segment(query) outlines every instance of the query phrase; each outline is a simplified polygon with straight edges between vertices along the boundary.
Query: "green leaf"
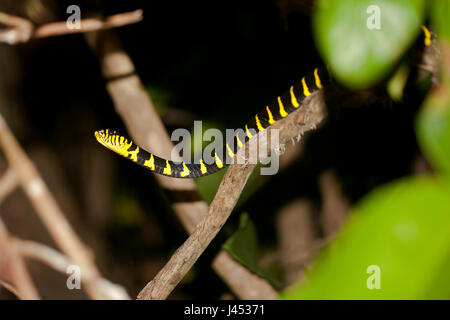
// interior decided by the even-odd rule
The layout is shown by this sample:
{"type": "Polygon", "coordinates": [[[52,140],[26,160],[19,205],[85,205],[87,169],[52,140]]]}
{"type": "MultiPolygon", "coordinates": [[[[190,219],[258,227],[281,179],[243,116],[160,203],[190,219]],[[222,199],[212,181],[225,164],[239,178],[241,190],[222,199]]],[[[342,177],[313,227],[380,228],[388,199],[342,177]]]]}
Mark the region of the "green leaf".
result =
{"type": "Polygon", "coordinates": [[[434,0],[431,7],[431,11],[432,25],[434,29],[438,34],[440,38],[445,37],[448,41],[450,38],[450,24],[448,20],[450,13],[450,0],[434,0]]]}
{"type": "Polygon", "coordinates": [[[450,47],[450,25],[447,18],[450,14],[450,1],[446,0],[444,1],[434,1],[432,9],[432,22],[437,32],[440,45],[442,61],[441,62],[441,85],[432,92],[427,98],[418,116],[416,124],[416,131],[420,145],[435,169],[446,176],[450,176],[450,70],[450,63],[449,59],[450,47]]]}
{"type": "Polygon", "coordinates": [[[448,176],[450,175],[450,88],[446,87],[442,87],[428,97],[418,115],[416,126],[416,130],[420,146],[435,169],[448,176]]]}
{"type": "Polygon", "coordinates": [[[320,0],[317,11],[313,18],[313,26],[318,48],[324,59],[330,67],[333,74],[339,82],[353,89],[363,89],[371,86],[382,80],[403,55],[414,39],[421,31],[420,27],[425,6],[423,0],[320,0]]]}
{"type": "Polygon", "coordinates": [[[403,299],[448,298],[450,291],[450,278],[447,274],[450,257],[450,186],[446,180],[428,177],[422,178],[406,179],[381,188],[367,196],[363,202],[358,205],[350,220],[336,241],[321,256],[309,274],[308,281],[304,287],[296,287],[280,296],[285,299],[403,299]],[[380,289],[368,289],[367,281],[375,273],[367,274],[369,266],[379,266],[380,289]]]}
{"type": "Polygon", "coordinates": [[[206,203],[210,204],[214,198],[214,197],[223,178],[223,177],[228,169],[226,168],[213,174],[202,177],[194,180],[197,186],[198,191],[201,197],[206,203]]]}
{"type": "Polygon", "coordinates": [[[401,64],[394,74],[389,80],[387,84],[387,91],[389,95],[394,101],[398,102],[402,100],[403,98],[403,91],[406,84],[409,73],[409,69],[407,64],[401,64]]]}
{"type": "Polygon", "coordinates": [[[249,217],[247,213],[242,213],[240,219],[240,224],[238,229],[225,243],[223,247],[231,256],[241,264],[254,273],[270,281],[275,286],[280,286],[279,280],[267,270],[259,265],[260,254],[259,252],[257,234],[255,226],[249,217]]]}
{"type": "Polygon", "coordinates": [[[442,264],[440,272],[437,273],[437,277],[432,283],[425,298],[425,299],[442,300],[440,299],[450,300],[450,291],[448,285],[450,282],[450,273],[447,271],[450,270],[450,255],[448,255],[446,262],[442,264]]]}

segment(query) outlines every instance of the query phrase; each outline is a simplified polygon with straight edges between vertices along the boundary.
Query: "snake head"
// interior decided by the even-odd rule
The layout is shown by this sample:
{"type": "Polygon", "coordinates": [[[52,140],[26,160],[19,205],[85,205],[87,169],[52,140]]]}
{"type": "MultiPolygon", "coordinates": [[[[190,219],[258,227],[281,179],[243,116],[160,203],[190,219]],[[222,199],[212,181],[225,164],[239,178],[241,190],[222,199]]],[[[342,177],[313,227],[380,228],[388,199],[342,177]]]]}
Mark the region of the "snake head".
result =
{"type": "Polygon", "coordinates": [[[114,130],[110,129],[104,129],[100,130],[96,130],[94,134],[97,141],[104,146],[109,149],[121,155],[126,156],[128,155],[128,150],[132,145],[133,143],[123,136],[119,134],[114,130]]]}

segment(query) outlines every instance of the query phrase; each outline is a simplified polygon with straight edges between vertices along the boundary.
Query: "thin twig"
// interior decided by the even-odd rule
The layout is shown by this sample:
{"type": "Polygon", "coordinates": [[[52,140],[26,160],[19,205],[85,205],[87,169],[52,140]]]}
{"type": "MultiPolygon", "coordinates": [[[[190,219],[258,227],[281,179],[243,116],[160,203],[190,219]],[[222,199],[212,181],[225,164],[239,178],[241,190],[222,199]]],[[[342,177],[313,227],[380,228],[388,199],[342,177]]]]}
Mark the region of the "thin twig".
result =
{"type": "Polygon", "coordinates": [[[0,42],[5,42],[10,44],[14,44],[28,41],[32,35],[33,29],[33,25],[29,20],[19,17],[0,12],[0,23],[12,27],[0,31],[0,42]]]}
{"type": "MultiPolygon", "coordinates": [[[[245,166],[235,165],[231,165],[224,177],[206,215],[203,219],[196,227],[194,231],[184,243],[172,256],[170,260],[151,282],[149,282],[139,294],[137,299],[165,299],[189,270],[223,226],[231,213],[247,181],[255,166],[254,164],[249,164],[245,166]]],[[[281,120],[268,129],[267,140],[269,141],[270,133],[274,130],[279,130],[279,144],[283,145],[307,131],[316,128],[325,116],[325,105],[323,99],[323,95],[319,92],[315,92],[309,99],[305,101],[301,109],[282,120],[281,120]]],[[[245,148],[247,153],[245,156],[248,160],[248,148],[245,148]]]]}
{"type": "Polygon", "coordinates": [[[9,280],[17,293],[16,296],[22,299],[33,300],[39,299],[39,295],[28,272],[22,257],[17,251],[6,227],[0,219],[0,278],[9,280]]]}
{"type": "MultiPolygon", "coordinates": [[[[17,251],[24,257],[40,261],[46,264],[61,273],[65,274],[69,266],[73,265],[73,262],[65,256],[56,250],[45,245],[32,241],[15,238],[13,239],[17,251]]],[[[122,287],[112,283],[108,280],[104,278],[97,278],[95,275],[87,273],[84,271],[81,278],[82,282],[87,285],[101,287],[100,291],[109,292],[109,296],[115,299],[129,299],[128,293],[122,287]]]]}
{"type": "Polygon", "coordinates": [[[7,290],[17,297],[18,299],[23,300],[23,298],[20,293],[19,293],[15,287],[7,282],[0,279],[0,286],[2,286],[7,290]]]}
{"type": "Polygon", "coordinates": [[[41,38],[69,34],[82,33],[107,29],[123,26],[139,22],[143,19],[143,10],[139,9],[134,11],[112,15],[105,18],[88,18],[80,20],[80,28],[69,29],[66,21],[49,23],[44,25],[35,27],[31,22],[23,18],[0,12],[0,22],[11,27],[0,31],[0,42],[4,42],[11,45],[26,42],[33,38],[41,38]]]}
{"type": "MultiPolygon", "coordinates": [[[[88,274],[96,278],[101,278],[98,270],[93,261],[93,257],[91,252],[80,240],[70,225],[33,163],[28,157],[17,141],[13,134],[10,130],[2,116],[0,114],[0,146],[3,150],[11,168],[16,172],[21,186],[47,229],[55,242],[70,259],[75,264],[80,267],[83,273],[88,274]]],[[[105,299],[112,298],[108,292],[104,292],[91,281],[85,286],[88,294],[95,299],[105,299]]]]}
{"type": "Polygon", "coordinates": [[[2,203],[3,199],[13,192],[19,184],[18,178],[17,175],[13,169],[9,168],[8,168],[6,172],[0,177],[0,203],[2,203]]]}
{"type": "MultiPolygon", "coordinates": [[[[165,128],[139,78],[136,74],[134,66],[130,58],[123,48],[119,40],[112,30],[104,32],[86,34],[87,41],[93,51],[97,56],[101,65],[101,71],[107,82],[107,89],[114,103],[116,111],[121,117],[136,143],[153,152],[165,157],[170,157],[173,146],[165,128]]],[[[174,179],[159,175],[155,175],[161,186],[169,192],[175,200],[172,204],[172,207],[188,233],[192,233],[195,227],[206,214],[209,206],[203,201],[199,201],[195,183],[190,179],[174,179]],[[183,193],[183,197],[178,196],[183,193]]],[[[243,267],[228,255],[221,255],[220,261],[224,263],[214,263],[213,268],[227,283],[231,284],[235,282],[234,275],[227,272],[228,268],[240,268],[241,281],[245,282],[247,286],[230,286],[236,295],[245,299],[251,299],[255,297],[254,292],[260,292],[259,299],[270,299],[277,294],[274,289],[263,279],[259,278],[243,267]]]]}

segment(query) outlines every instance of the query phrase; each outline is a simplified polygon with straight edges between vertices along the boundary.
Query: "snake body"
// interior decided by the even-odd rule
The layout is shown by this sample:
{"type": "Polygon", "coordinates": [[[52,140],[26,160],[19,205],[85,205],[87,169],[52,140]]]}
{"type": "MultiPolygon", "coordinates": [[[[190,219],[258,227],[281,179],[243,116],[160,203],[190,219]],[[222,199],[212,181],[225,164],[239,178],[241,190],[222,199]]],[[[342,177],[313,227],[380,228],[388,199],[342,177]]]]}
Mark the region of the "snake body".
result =
{"type": "MultiPolygon", "coordinates": [[[[308,74],[304,76],[297,82],[258,113],[244,126],[243,130],[237,131],[233,141],[224,145],[223,152],[214,154],[214,159],[213,163],[206,163],[205,159],[200,159],[198,163],[175,162],[171,160],[161,158],[145,150],[126,137],[111,129],[106,129],[95,131],[95,136],[98,142],[107,148],[124,157],[156,173],[175,178],[193,178],[205,176],[216,172],[224,168],[230,164],[238,151],[244,144],[258,133],[294,112],[302,107],[302,101],[313,93],[324,88],[330,82],[330,76],[326,68],[322,67],[318,67],[308,74]]],[[[426,27],[422,26],[424,41],[424,46],[430,46],[432,38],[430,30],[426,27]]]]}

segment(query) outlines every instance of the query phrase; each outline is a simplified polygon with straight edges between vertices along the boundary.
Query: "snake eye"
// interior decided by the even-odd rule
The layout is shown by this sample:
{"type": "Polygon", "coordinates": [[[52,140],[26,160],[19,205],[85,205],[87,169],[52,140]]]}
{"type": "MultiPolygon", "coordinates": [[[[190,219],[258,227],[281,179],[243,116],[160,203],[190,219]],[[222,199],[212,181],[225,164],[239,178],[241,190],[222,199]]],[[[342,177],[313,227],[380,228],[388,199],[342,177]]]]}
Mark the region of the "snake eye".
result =
{"type": "Polygon", "coordinates": [[[97,130],[99,131],[95,131],[95,137],[98,139],[96,140],[102,139],[102,141],[105,137],[105,133],[104,130],[97,130]]]}

